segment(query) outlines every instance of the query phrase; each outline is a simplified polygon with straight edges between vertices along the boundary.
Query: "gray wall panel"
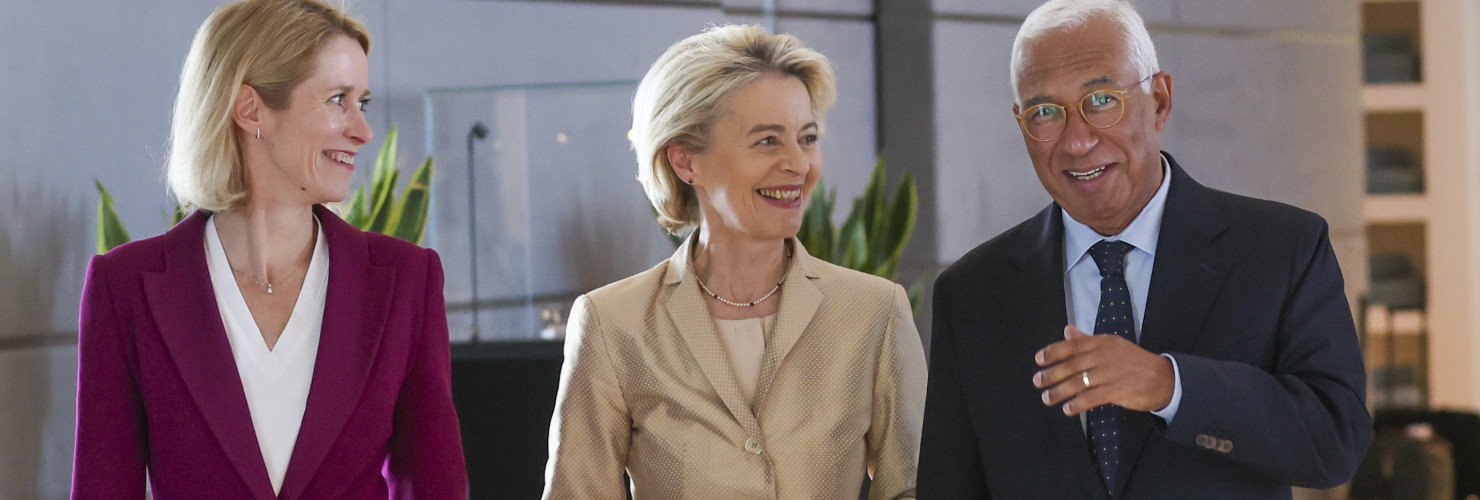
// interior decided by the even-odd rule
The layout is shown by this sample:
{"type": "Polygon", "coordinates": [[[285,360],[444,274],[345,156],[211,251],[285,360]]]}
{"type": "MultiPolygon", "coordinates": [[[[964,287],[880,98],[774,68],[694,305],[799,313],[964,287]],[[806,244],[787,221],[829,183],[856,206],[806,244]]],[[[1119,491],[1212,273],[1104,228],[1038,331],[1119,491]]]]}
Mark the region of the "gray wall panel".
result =
{"type": "Polygon", "coordinates": [[[1201,1],[1177,0],[1177,10],[1181,23],[1187,25],[1237,28],[1280,29],[1354,34],[1361,14],[1352,0],[1303,0],[1299,1],[1277,0],[1201,1]]]}
{"type": "Polygon", "coordinates": [[[0,443],[5,443],[0,448],[0,498],[22,500],[38,499],[59,500],[69,497],[73,438],[73,424],[77,351],[75,347],[0,351],[0,443]],[[49,386],[52,390],[36,390],[49,386]]]}
{"type": "Polygon", "coordinates": [[[1016,25],[937,21],[935,27],[937,185],[935,199],[938,205],[939,260],[949,264],[975,246],[1037,212],[1051,200],[1038,182],[1026,153],[1021,133],[1011,111],[1014,100],[1008,78],[1009,53],[1016,25]]]}
{"type": "Polygon", "coordinates": [[[1354,82],[1360,81],[1356,43],[1301,42],[1282,39],[1191,35],[1158,36],[1159,50],[1165,53],[1163,68],[1174,76],[1174,112],[1162,137],[1163,148],[1173,153],[1200,182],[1229,191],[1286,202],[1320,213],[1330,221],[1334,230],[1359,230],[1362,225],[1360,194],[1363,190],[1360,109],[1352,104],[1360,101],[1359,88],[1354,82]]]}

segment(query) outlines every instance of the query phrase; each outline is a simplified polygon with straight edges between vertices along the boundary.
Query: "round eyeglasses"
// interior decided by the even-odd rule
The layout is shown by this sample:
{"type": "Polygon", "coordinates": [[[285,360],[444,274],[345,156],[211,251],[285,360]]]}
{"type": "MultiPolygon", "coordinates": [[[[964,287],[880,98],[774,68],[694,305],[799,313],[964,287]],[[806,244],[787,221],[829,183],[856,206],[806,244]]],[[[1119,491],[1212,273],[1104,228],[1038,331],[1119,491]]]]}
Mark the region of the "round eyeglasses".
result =
{"type": "MultiPolygon", "coordinates": [[[[1091,92],[1084,96],[1077,105],[1070,105],[1078,108],[1086,123],[1102,129],[1113,127],[1123,119],[1125,109],[1124,101],[1130,97],[1129,89],[1140,85],[1155,76],[1154,74],[1122,89],[1104,89],[1091,92]]],[[[1046,142],[1057,140],[1066,129],[1068,114],[1066,107],[1055,103],[1041,103],[1029,107],[1015,116],[1024,132],[1035,141],[1046,142]]]]}

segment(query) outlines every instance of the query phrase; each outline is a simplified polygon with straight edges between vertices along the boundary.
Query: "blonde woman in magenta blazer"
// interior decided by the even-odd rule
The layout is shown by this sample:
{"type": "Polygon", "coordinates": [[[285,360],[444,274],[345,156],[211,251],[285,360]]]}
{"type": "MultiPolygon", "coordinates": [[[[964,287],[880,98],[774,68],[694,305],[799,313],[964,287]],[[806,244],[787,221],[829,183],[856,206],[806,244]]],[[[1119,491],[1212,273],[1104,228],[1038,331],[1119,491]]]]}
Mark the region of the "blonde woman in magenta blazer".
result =
{"type": "Polygon", "coordinates": [[[630,474],[636,500],[683,498],[766,499],[776,498],[857,499],[864,477],[871,477],[870,498],[913,498],[926,375],[924,354],[903,289],[896,283],[813,259],[794,237],[821,169],[820,118],[834,100],[833,76],[826,59],[788,35],[774,36],[754,26],[727,26],[707,31],[671,46],[643,80],[635,97],[633,138],[641,180],[666,229],[676,232],[699,226],[671,258],[647,271],[581,296],[572,311],[556,411],[552,421],[545,499],[623,499],[629,494],[622,473],[630,474]]]}
{"type": "Polygon", "coordinates": [[[173,122],[168,184],[181,203],[198,209],[164,235],[120,246],[90,262],[81,305],[76,439],[72,499],[144,499],[146,474],[155,499],[461,499],[468,495],[458,420],[451,400],[449,350],[440,261],[434,252],[387,236],[362,232],[321,206],[346,197],[358,150],[374,137],[363,112],[369,97],[367,63],[370,40],[362,25],[318,0],[243,0],[220,7],[202,26],[186,60],[173,122]]]}

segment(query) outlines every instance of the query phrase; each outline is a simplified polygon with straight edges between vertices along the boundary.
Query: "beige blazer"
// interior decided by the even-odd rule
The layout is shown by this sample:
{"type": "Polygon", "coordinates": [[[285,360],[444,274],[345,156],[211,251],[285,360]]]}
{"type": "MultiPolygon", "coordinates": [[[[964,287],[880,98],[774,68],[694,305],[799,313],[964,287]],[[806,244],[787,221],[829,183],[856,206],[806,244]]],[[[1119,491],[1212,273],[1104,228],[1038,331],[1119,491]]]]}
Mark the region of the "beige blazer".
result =
{"type": "Polygon", "coordinates": [[[857,499],[866,473],[872,477],[871,499],[913,498],[926,384],[925,356],[904,290],[896,283],[814,259],[793,241],[795,257],[780,293],[781,304],[774,330],[768,334],[754,406],[747,404],[738,387],[689,263],[690,243],[684,243],[670,259],[649,270],[581,296],[574,304],[567,331],[564,365],[551,430],[544,499],[625,499],[624,469],[631,477],[634,499],[857,499]]]}

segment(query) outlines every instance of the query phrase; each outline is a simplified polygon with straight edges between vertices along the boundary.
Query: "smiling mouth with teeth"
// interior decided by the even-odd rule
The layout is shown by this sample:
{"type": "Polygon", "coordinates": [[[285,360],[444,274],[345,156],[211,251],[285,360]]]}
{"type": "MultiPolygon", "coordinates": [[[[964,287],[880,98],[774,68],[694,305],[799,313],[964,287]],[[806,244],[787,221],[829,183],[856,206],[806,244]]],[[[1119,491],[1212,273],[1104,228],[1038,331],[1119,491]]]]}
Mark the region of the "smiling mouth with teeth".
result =
{"type": "Polygon", "coordinates": [[[1085,181],[1094,179],[1101,175],[1108,167],[1110,165],[1106,165],[1086,172],[1081,172],[1067,171],[1068,174],[1075,179],[1085,181]]]}
{"type": "Polygon", "coordinates": [[[327,154],[330,159],[339,162],[347,164],[351,166],[355,166],[355,156],[353,155],[341,152],[332,152],[327,154]]]}
{"type": "Polygon", "coordinates": [[[765,197],[778,200],[787,201],[795,200],[799,198],[801,194],[801,190],[762,189],[757,191],[760,194],[765,197]]]}

